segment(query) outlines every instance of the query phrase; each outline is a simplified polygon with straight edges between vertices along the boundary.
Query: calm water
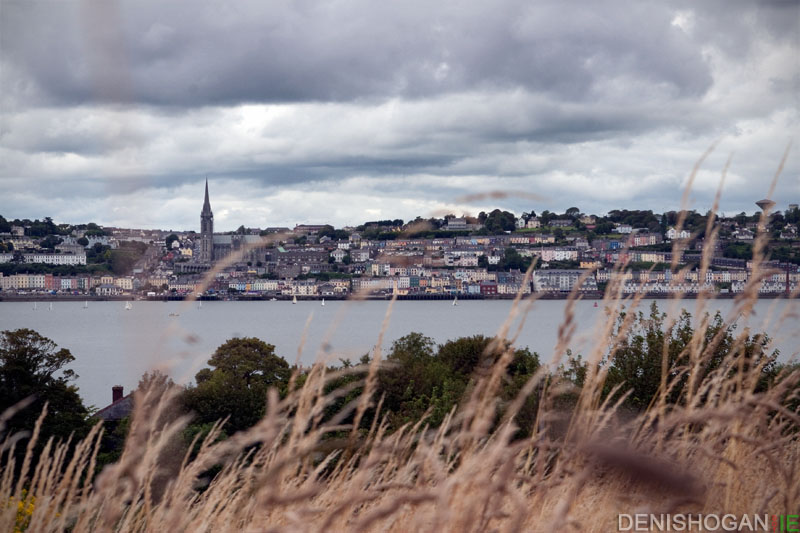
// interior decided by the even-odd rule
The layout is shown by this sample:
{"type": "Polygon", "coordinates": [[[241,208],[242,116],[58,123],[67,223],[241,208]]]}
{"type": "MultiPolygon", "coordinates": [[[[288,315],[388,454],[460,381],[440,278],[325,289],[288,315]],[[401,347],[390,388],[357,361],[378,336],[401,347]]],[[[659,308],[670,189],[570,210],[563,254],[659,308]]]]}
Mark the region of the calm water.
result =
{"type": "MultiPolygon", "coordinates": [[[[321,352],[336,362],[339,358],[357,359],[375,346],[389,303],[381,301],[351,302],[298,302],[255,302],[205,302],[199,310],[195,302],[133,302],[133,310],[124,310],[124,302],[90,302],[85,310],[82,302],[54,302],[52,311],[41,301],[34,310],[32,302],[0,302],[0,329],[32,328],[71,351],[76,360],[71,367],[80,375],[77,384],[86,403],[102,407],[110,402],[112,384],[124,385],[126,394],[149,368],[161,366],[178,382],[185,383],[204,365],[215,348],[233,336],[256,336],[276,346],[276,353],[291,362],[296,360],[301,339],[306,339],[299,361],[310,365],[321,352]],[[327,344],[327,352],[320,351],[327,344]]],[[[511,307],[511,300],[463,301],[455,308],[449,301],[403,301],[395,303],[384,338],[383,347],[388,348],[392,341],[412,331],[422,332],[438,342],[473,334],[494,335],[505,319],[511,307]]],[[[755,316],[749,320],[752,328],[769,332],[785,360],[800,350],[800,301],[762,300],[757,303],[755,316]],[[780,321],[786,310],[793,315],[780,321]],[[762,325],[766,318],[770,323],[767,328],[762,325]]],[[[534,304],[523,325],[516,344],[538,352],[544,361],[550,361],[567,301],[539,301],[534,304]]],[[[605,316],[601,307],[595,308],[592,300],[575,304],[576,335],[571,345],[573,351],[586,353],[595,341],[594,325],[605,316]]],[[[733,307],[732,300],[711,302],[712,308],[726,313],[733,307]]],[[[693,313],[695,301],[684,301],[684,305],[693,313]]],[[[663,300],[658,305],[666,311],[671,302],[663,300]]],[[[511,329],[513,335],[519,324],[518,320],[511,329]]]]}

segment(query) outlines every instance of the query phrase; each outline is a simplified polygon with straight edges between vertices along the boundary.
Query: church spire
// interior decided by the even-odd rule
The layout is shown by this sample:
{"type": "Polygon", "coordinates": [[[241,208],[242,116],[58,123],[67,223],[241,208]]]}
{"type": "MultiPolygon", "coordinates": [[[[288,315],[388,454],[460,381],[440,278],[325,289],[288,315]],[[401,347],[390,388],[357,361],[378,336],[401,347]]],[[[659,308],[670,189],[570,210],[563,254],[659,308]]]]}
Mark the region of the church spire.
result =
{"type": "Polygon", "coordinates": [[[203,212],[211,212],[211,210],[209,198],[208,185],[208,181],[206,177],[205,188],[205,197],[203,207],[203,212]]]}
{"type": "Polygon", "coordinates": [[[200,218],[201,224],[200,247],[197,259],[201,263],[208,264],[212,262],[214,258],[213,247],[213,215],[210,204],[208,188],[208,181],[206,177],[204,202],[200,218]]]}

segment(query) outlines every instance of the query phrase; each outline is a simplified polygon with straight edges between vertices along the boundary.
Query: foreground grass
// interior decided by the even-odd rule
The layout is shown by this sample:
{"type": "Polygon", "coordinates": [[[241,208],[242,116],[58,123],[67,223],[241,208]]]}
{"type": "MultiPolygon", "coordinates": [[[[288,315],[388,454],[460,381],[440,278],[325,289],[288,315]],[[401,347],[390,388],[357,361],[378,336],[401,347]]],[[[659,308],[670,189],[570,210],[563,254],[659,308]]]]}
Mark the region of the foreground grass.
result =
{"type": "MultiPolygon", "coordinates": [[[[91,480],[102,430],[99,425],[68,454],[69,443],[48,443],[40,457],[27,454],[20,479],[14,480],[11,448],[25,444],[32,452],[36,431],[28,441],[6,436],[0,499],[9,503],[0,509],[0,529],[38,531],[447,531],[614,531],[619,513],[673,513],[788,514],[800,499],[800,458],[797,371],[786,370],[765,390],[756,393],[762,369],[757,365],[738,373],[744,357],[735,344],[722,365],[688,388],[679,402],[666,398],[682,375],[702,372],[706,354],[686,352],[664,377],[664,391],[641,413],[620,408],[624,394],[613,404],[601,394],[607,353],[591,356],[582,389],[552,379],[545,368],[530,380],[516,402],[502,407],[505,419],[498,419],[497,395],[511,351],[503,353],[492,367],[478,375],[459,409],[453,411],[437,429],[428,429],[424,420],[389,434],[380,420],[380,391],[375,390],[379,358],[374,358],[363,382],[364,393],[337,418],[322,423],[324,410],[337,394],[323,394],[324,385],[337,376],[321,364],[310,369],[302,385],[282,399],[271,393],[266,415],[255,427],[218,441],[218,425],[178,467],[175,444],[188,420],[175,417],[172,404],[178,392],[161,389],[140,392],[122,457],[91,480]],[[515,440],[514,416],[526,393],[541,395],[537,426],[530,438],[515,440]],[[378,409],[375,423],[366,432],[352,429],[368,409],[378,409]]],[[[622,338],[609,318],[612,345],[622,338]]],[[[568,309],[564,331],[568,335],[571,317],[568,309]]]]}

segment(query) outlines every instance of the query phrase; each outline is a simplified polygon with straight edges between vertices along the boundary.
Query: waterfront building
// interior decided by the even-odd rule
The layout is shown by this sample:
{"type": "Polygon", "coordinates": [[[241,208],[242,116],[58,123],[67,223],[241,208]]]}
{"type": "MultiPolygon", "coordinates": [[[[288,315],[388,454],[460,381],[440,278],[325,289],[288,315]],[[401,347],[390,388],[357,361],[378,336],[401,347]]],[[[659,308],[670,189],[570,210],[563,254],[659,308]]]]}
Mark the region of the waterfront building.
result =
{"type": "Polygon", "coordinates": [[[578,270],[553,270],[536,270],[533,274],[533,283],[536,292],[559,292],[563,293],[572,291],[576,284],[581,281],[580,291],[592,291],[597,290],[596,277],[591,275],[583,277],[586,271],[578,270]]]}

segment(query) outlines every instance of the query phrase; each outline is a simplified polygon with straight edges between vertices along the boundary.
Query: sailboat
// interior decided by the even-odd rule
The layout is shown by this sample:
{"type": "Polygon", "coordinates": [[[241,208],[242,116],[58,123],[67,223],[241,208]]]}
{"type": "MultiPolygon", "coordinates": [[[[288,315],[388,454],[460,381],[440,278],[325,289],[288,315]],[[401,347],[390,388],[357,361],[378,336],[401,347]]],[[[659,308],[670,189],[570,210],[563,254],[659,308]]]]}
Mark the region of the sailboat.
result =
{"type": "Polygon", "coordinates": [[[53,309],[53,305],[51,301],[49,304],[49,310],[52,311],[53,309]]]}
{"type": "Polygon", "coordinates": [[[132,304],[130,302],[126,302],[125,306],[125,310],[131,310],[132,308],[132,304]]]}
{"type": "Polygon", "coordinates": [[[202,309],[202,301],[198,301],[198,305],[197,307],[198,309],[202,309]]]}
{"type": "Polygon", "coordinates": [[[83,307],[83,309],[87,309],[88,307],[88,301],[85,301],[83,307]]]}
{"type": "Polygon", "coordinates": [[[325,306],[325,302],[324,297],[321,302],[321,306],[325,306]]]}
{"type": "Polygon", "coordinates": [[[457,296],[455,296],[453,301],[452,304],[453,306],[457,306],[458,304],[457,296]]]}
{"type": "Polygon", "coordinates": [[[33,310],[37,310],[37,304],[35,301],[33,305],[33,310]]]}
{"type": "Polygon", "coordinates": [[[297,304],[297,299],[295,295],[294,297],[293,295],[292,304],[297,304]]]}

